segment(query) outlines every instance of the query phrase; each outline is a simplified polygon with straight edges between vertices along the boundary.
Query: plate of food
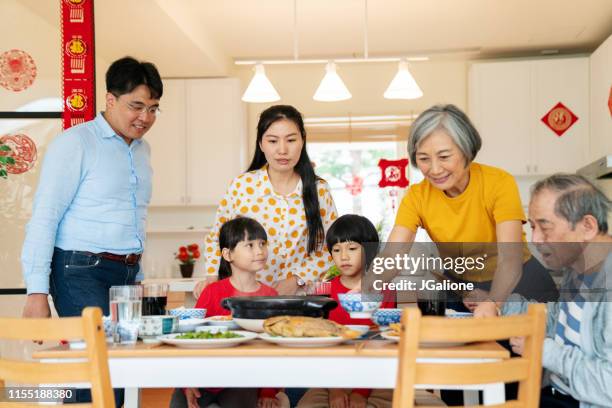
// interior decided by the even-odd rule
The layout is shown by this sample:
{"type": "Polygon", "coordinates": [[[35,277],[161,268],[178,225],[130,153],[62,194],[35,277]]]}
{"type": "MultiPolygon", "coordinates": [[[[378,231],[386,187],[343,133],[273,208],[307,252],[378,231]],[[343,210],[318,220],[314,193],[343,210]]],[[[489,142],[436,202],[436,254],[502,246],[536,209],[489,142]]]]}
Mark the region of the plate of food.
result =
{"type": "Polygon", "coordinates": [[[224,316],[218,315],[220,316],[213,316],[205,318],[204,320],[207,325],[214,326],[221,326],[226,327],[229,329],[238,329],[239,325],[236,323],[231,315],[222,315],[224,316]]]}
{"type": "Polygon", "coordinates": [[[194,349],[201,348],[220,348],[236,346],[240,344],[251,340],[257,337],[257,334],[245,331],[199,331],[197,332],[177,333],[169,334],[158,337],[162,342],[168,344],[183,348],[190,348],[194,349]]]}
{"type": "MultiPolygon", "coordinates": [[[[401,326],[399,323],[393,323],[389,325],[389,330],[380,333],[380,335],[383,339],[390,340],[395,342],[399,342],[400,338],[400,334],[401,326]]],[[[420,347],[432,348],[439,347],[451,347],[460,346],[466,344],[463,342],[420,342],[420,347]]]]}
{"type": "Polygon", "coordinates": [[[258,336],[265,341],[288,347],[324,347],[339,344],[349,340],[354,339],[360,336],[360,332],[352,330],[345,326],[326,319],[300,316],[278,316],[269,318],[264,321],[264,332],[258,336]]]}
{"type": "Polygon", "coordinates": [[[281,346],[301,348],[302,347],[325,347],[337,345],[349,340],[340,336],[324,337],[292,337],[274,336],[267,333],[260,333],[259,338],[265,341],[276,344],[281,346]]]}

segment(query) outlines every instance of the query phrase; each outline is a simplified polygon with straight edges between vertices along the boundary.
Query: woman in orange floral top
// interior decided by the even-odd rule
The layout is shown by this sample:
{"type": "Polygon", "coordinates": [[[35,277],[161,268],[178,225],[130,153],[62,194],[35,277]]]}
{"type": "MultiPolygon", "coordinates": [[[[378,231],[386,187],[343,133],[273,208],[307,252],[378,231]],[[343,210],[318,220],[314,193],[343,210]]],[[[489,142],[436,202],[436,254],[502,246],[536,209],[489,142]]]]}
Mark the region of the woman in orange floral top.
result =
{"type": "MultiPolygon", "coordinates": [[[[294,107],[286,105],[275,105],[262,112],[259,119],[255,154],[247,172],[235,178],[230,185],[217,210],[215,223],[211,232],[206,239],[205,259],[207,274],[217,275],[219,255],[218,234],[221,225],[228,220],[240,216],[250,217],[260,222],[268,233],[269,255],[268,264],[257,275],[257,279],[274,286],[280,294],[294,294],[301,285],[324,274],[333,263],[324,245],[325,232],[337,217],[336,209],[327,183],[316,175],[306,150],[306,135],[301,114],[294,107]]],[[[199,285],[199,291],[204,287],[199,285]]]]}

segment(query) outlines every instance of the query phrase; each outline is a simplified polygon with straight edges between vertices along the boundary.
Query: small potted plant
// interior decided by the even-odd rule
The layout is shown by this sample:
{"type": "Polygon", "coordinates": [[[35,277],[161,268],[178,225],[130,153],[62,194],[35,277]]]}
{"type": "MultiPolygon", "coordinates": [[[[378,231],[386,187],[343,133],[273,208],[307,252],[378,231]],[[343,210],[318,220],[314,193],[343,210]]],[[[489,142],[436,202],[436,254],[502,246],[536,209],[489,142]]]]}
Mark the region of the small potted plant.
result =
{"type": "Polygon", "coordinates": [[[178,253],[175,253],[175,259],[179,260],[180,264],[180,271],[183,278],[189,278],[193,275],[194,265],[196,260],[200,258],[200,252],[198,244],[191,244],[191,245],[179,247],[178,253]]]}

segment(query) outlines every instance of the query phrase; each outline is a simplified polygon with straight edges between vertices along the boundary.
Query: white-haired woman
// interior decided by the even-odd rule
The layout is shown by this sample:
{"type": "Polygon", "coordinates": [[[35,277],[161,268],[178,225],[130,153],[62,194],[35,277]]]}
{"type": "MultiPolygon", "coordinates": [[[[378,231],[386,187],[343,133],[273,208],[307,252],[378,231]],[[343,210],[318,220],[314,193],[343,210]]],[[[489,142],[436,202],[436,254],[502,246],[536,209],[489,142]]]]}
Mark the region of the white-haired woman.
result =
{"type": "Polygon", "coordinates": [[[473,268],[459,274],[452,270],[444,271],[453,280],[475,283],[477,290],[463,303],[478,316],[497,316],[498,307],[513,290],[535,299],[554,297],[556,292],[553,281],[544,267],[529,252],[522,226],[526,221],[517,185],[513,177],[504,170],[475,162],[475,157],[481,146],[480,135],[467,116],[454,105],[436,105],[423,112],[412,125],[408,142],[408,150],[411,161],[424,175],[423,181],[410,187],[400,205],[394,226],[387,241],[394,243],[413,243],[418,227],[424,228],[435,243],[439,243],[440,255],[474,257],[487,253],[487,258],[484,269],[473,268]],[[441,243],[461,243],[461,245],[445,245],[441,243]]]}

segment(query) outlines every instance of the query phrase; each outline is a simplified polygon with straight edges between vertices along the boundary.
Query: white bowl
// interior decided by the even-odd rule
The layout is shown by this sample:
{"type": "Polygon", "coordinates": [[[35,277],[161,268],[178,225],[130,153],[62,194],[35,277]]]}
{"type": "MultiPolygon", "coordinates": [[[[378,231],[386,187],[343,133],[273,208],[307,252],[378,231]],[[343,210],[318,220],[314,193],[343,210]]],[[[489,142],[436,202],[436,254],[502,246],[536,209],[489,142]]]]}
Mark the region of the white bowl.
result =
{"type": "Polygon", "coordinates": [[[179,320],[177,332],[181,333],[195,331],[196,327],[206,324],[204,319],[196,319],[194,318],[192,319],[179,320]]]}
{"type": "Polygon", "coordinates": [[[241,327],[246,330],[260,333],[264,332],[263,322],[267,319],[252,319],[238,318],[234,318],[233,321],[241,327]]]}
{"type": "Polygon", "coordinates": [[[228,327],[224,326],[208,326],[204,325],[202,326],[197,326],[195,329],[196,332],[209,332],[213,334],[216,333],[222,332],[226,332],[228,331],[228,327]]]}

